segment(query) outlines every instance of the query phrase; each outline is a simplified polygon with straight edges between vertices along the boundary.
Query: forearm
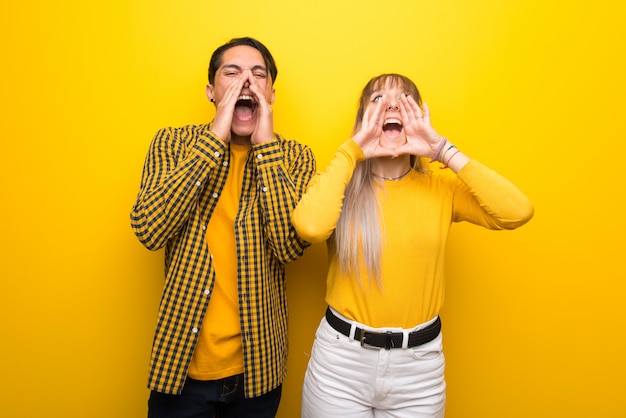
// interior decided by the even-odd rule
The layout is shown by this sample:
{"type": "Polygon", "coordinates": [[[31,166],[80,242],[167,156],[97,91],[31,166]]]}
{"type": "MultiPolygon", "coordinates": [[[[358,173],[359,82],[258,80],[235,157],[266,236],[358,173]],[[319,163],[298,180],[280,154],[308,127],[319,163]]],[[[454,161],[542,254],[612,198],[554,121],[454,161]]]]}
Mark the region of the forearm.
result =
{"type": "Polygon", "coordinates": [[[459,171],[458,176],[468,187],[473,197],[490,220],[490,227],[497,229],[514,229],[528,222],[534,214],[534,208],[531,202],[523,192],[509,180],[493,170],[476,161],[472,160],[459,171]]]}
{"type": "Polygon", "coordinates": [[[185,153],[183,142],[174,139],[171,130],[160,130],[153,140],[145,164],[139,194],[131,212],[131,226],[139,240],[149,249],[154,250],[163,247],[168,240],[177,233],[187,220],[204,188],[204,183],[212,168],[216,166],[223,156],[224,146],[221,141],[210,138],[200,140],[185,153]]]}
{"type": "Polygon", "coordinates": [[[532,218],[534,209],[528,198],[511,182],[496,172],[481,164],[472,160],[444,137],[432,157],[431,162],[438,161],[446,168],[453,171],[469,189],[469,194],[461,190],[457,196],[455,208],[457,220],[465,220],[495,229],[512,229],[522,225],[532,218]]]}

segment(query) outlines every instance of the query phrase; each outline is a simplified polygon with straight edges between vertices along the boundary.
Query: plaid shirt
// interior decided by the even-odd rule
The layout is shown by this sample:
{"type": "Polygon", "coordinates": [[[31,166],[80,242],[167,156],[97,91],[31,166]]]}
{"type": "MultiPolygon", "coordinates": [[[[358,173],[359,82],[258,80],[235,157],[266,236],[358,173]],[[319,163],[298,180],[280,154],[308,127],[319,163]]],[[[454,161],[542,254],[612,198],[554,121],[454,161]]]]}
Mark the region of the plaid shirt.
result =
{"type": "MultiPolygon", "coordinates": [[[[211,253],[206,241],[206,228],[226,180],[230,157],[229,146],[210,133],[210,124],[161,129],[155,134],[145,161],[139,194],[131,213],[131,225],[138,239],[151,251],[165,247],[165,283],[159,310],[150,363],[149,388],[164,393],[181,394],[189,365],[202,326],[209,326],[220,318],[204,318],[212,292],[215,276],[211,253]]],[[[275,139],[252,147],[245,166],[241,200],[234,227],[237,248],[240,315],[244,359],[245,393],[247,397],[259,396],[277,387],[283,381],[286,371],[287,345],[287,307],[283,265],[300,257],[309,244],[298,237],[291,223],[291,214],[315,171],[315,161],[311,148],[275,135],[275,139]]]]}

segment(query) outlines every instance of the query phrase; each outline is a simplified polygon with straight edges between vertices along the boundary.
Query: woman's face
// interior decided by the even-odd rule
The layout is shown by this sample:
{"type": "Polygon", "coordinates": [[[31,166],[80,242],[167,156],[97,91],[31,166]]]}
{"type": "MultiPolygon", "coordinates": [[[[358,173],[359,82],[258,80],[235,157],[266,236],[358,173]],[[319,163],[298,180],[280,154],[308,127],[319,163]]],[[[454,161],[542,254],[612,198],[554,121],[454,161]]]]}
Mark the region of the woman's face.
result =
{"type": "Polygon", "coordinates": [[[409,94],[402,85],[397,84],[393,86],[388,85],[391,83],[386,83],[386,85],[376,88],[370,96],[368,107],[375,107],[381,100],[384,110],[382,116],[382,134],[380,138],[381,145],[388,148],[394,148],[406,143],[406,136],[404,132],[400,108],[401,104],[400,100],[403,95],[409,94]]]}

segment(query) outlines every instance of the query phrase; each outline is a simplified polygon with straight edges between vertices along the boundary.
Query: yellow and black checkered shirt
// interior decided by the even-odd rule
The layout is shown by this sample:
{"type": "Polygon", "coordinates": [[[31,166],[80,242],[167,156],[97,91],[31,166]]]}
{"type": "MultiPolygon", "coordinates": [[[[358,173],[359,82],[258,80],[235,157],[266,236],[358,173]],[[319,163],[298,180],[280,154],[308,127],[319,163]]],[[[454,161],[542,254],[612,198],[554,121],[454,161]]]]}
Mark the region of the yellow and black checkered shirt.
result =
{"type": "MultiPolygon", "coordinates": [[[[179,394],[182,390],[201,326],[208,326],[220,318],[205,318],[205,313],[212,291],[215,275],[211,252],[206,241],[206,227],[224,186],[228,171],[230,154],[228,145],[210,133],[210,124],[160,129],[152,141],[144,166],[139,193],[131,214],[131,227],[138,238],[150,251],[165,247],[165,283],[159,310],[151,357],[148,387],[158,392],[179,394]]],[[[300,257],[309,244],[298,237],[291,223],[291,214],[315,171],[315,160],[311,148],[276,135],[272,140],[252,147],[246,162],[240,204],[234,227],[238,260],[238,286],[244,359],[245,393],[247,397],[259,396],[277,387],[283,381],[286,371],[287,347],[287,307],[283,265],[300,257]]]]}

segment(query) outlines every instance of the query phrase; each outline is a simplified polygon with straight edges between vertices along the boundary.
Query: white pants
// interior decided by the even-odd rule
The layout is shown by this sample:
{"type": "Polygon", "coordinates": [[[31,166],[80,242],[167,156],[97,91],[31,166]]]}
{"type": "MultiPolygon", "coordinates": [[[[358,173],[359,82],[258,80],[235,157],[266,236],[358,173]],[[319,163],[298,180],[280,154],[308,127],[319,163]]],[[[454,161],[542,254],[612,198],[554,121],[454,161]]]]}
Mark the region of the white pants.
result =
{"type": "MultiPolygon", "coordinates": [[[[441,334],[431,342],[419,346],[406,349],[396,347],[391,349],[362,347],[360,342],[343,335],[332,328],[323,317],[317,331],[303,386],[302,418],[356,418],[367,417],[422,418],[443,418],[445,405],[445,385],[444,374],[445,362],[442,350],[442,338],[441,334]]],[[[379,331],[351,321],[347,321],[367,330],[379,331]]],[[[423,328],[427,323],[415,328],[423,328]]]]}

